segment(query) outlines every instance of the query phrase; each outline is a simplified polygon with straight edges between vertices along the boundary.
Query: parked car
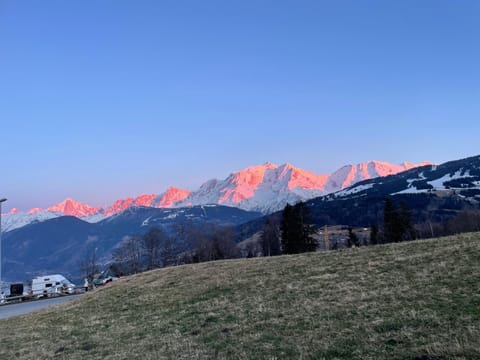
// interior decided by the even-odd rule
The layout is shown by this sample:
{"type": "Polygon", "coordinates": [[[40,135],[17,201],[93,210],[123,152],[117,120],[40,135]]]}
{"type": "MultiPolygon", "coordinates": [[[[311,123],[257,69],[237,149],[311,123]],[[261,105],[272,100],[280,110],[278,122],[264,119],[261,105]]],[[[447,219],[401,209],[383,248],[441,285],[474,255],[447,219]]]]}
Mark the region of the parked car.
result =
{"type": "Polygon", "coordinates": [[[108,269],[105,271],[104,271],[98,276],[93,279],[92,282],[94,286],[99,286],[104,285],[112,281],[114,281],[118,279],[118,277],[114,276],[110,270],[108,269]]]}

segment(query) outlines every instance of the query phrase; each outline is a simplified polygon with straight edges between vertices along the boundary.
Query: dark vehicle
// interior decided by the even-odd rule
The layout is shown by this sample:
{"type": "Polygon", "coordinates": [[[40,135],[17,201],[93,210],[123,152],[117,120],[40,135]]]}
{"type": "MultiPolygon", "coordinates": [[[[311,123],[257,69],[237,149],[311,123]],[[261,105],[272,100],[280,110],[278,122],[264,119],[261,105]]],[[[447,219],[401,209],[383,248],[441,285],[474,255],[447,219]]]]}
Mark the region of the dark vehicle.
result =
{"type": "Polygon", "coordinates": [[[10,285],[10,293],[9,297],[11,297],[22,296],[24,291],[24,284],[22,283],[15,283],[10,285]]]}
{"type": "Polygon", "coordinates": [[[104,271],[98,276],[93,279],[92,282],[94,286],[99,286],[104,285],[112,281],[114,281],[118,279],[118,278],[115,273],[113,273],[111,269],[108,269],[104,271]]]}

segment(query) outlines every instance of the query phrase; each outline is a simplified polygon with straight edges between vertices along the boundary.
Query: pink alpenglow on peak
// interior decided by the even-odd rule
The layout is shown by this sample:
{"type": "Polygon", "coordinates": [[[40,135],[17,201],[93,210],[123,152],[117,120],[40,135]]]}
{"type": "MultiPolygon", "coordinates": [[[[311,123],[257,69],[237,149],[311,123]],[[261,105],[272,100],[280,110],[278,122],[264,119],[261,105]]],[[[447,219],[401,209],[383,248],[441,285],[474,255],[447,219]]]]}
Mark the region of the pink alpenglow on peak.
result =
{"type": "Polygon", "coordinates": [[[402,166],[406,169],[404,170],[409,170],[413,168],[430,165],[434,165],[430,162],[426,161],[424,161],[418,164],[414,164],[409,162],[404,161],[401,165],[402,166]]]}
{"type": "Polygon", "coordinates": [[[312,172],[307,171],[299,168],[292,167],[289,175],[288,188],[289,189],[301,188],[307,190],[325,190],[325,185],[328,179],[328,175],[318,175],[312,172]]]}
{"type": "Polygon", "coordinates": [[[177,203],[183,200],[189,196],[190,195],[190,191],[189,190],[181,189],[174,187],[169,187],[165,193],[161,195],[156,206],[156,207],[161,208],[169,208],[173,206],[177,203]]]}
{"type": "Polygon", "coordinates": [[[233,173],[224,180],[211,180],[203,184],[198,191],[192,192],[188,198],[177,206],[212,204],[216,204],[239,207],[245,210],[252,210],[264,212],[273,211],[284,207],[287,202],[292,203],[324,194],[323,187],[327,180],[327,175],[318,175],[295,167],[288,163],[280,166],[271,163],[267,163],[262,165],[254,166],[233,173]]]}
{"type": "Polygon", "coordinates": [[[134,204],[136,206],[143,206],[148,207],[152,206],[152,204],[157,195],[153,194],[142,194],[135,199],[134,204]]]}
{"type": "Polygon", "coordinates": [[[111,215],[119,213],[123,211],[132,205],[133,205],[134,199],[132,198],[126,198],[128,199],[124,199],[116,200],[113,205],[108,208],[104,213],[104,215],[111,215]]]}
{"type": "Polygon", "coordinates": [[[219,200],[220,203],[230,202],[234,204],[240,203],[242,201],[253,197],[257,188],[264,182],[265,174],[268,170],[277,169],[279,166],[269,163],[265,163],[264,165],[252,166],[238,172],[231,174],[227,180],[231,186],[230,186],[221,190],[223,194],[219,200]]]}
{"type": "Polygon", "coordinates": [[[171,186],[165,193],[159,196],[155,194],[142,194],[135,198],[129,198],[117,200],[114,204],[105,210],[103,214],[107,216],[117,214],[125,210],[131,206],[156,207],[159,208],[167,208],[171,207],[176,203],[184,199],[189,195],[190,191],[178,189],[171,186]]]}
{"type": "Polygon", "coordinates": [[[332,192],[340,190],[350,186],[358,182],[378,177],[382,177],[395,174],[421,166],[429,165],[431,163],[425,162],[418,164],[414,164],[406,162],[399,164],[392,164],[375,160],[355,165],[346,165],[330,175],[325,189],[329,192],[332,192]]]}
{"type": "Polygon", "coordinates": [[[93,207],[81,203],[71,199],[67,199],[62,202],[47,209],[48,211],[61,213],[67,215],[78,217],[83,217],[96,214],[102,209],[98,207],[93,207]]]}
{"type": "Polygon", "coordinates": [[[34,214],[39,213],[43,211],[42,209],[37,207],[38,208],[34,208],[28,211],[28,214],[34,214]]]}
{"type": "Polygon", "coordinates": [[[19,210],[17,208],[13,208],[9,211],[1,214],[4,215],[14,215],[19,213],[19,210]]]}

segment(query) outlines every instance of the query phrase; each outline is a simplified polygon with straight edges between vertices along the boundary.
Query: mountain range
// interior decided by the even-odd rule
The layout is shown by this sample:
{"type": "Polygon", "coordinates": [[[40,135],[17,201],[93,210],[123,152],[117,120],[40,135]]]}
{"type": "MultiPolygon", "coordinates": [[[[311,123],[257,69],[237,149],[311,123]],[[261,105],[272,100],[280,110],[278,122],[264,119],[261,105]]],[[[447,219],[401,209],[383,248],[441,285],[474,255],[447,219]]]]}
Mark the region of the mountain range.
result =
{"type": "Polygon", "coordinates": [[[89,222],[97,222],[113,215],[118,214],[132,206],[139,206],[159,208],[177,208],[200,205],[213,204],[235,207],[248,211],[254,211],[266,214],[280,210],[288,203],[294,203],[311,199],[344,189],[360,181],[396,174],[403,171],[429,164],[427,161],[420,164],[407,163],[395,164],[377,161],[370,161],[354,165],[346,165],[331,174],[318,174],[299,168],[287,163],[279,166],[268,162],[262,165],[252,166],[231,174],[224,180],[213,179],[206,182],[196,191],[192,191],[171,187],[161,194],[145,194],[115,201],[111,206],[104,208],[88,205],[71,199],[67,199],[46,209],[34,208],[25,213],[13,209],[10,213],[4,215],[2,219],[2,231],[9,231],[37,221],[43,221],[65,215],[73,216],[89,222]]]}
{"type": "MultiPolygon", "coordinates": [[[[306,202],[310,210],[312,224],[318,227],[326,225],[342,225],[358,227],[369,227],[374,224],[381,225],[383,221],[383,214],[385,199],[389,198],[396,204],[404,203],[411,211],[412,219],[415,224],[445,224],[465,212],[480,210],[480,155],[467,158],[451,161],[438,165],[428,165],[413,168],[394,175],[361,181],[351,186],[330,194],[312,199],[306,202]]],[[[238,226],[236,230],[242,240],[259,233],[265,221],[263,217],[238,226]]],[[[480,231],[480,223],[474,221],[470,226],[471,231],[480,231]]],[[[268,215],[280,222],[281,211],[268,215]]]]}
{"type": "MultiPolygon", "coordinates": [[[[257,196],[256,191],[272,186],[272,191],[287,191],[289,182],[297,192],[299,187],[313,188],[320,183],[325,193],[335,188],[343,188],[335,192],[308,200],[306,204],[310,208],[312,224],[319,228],[325,225],[339,225],[368,227],[372,224],[381,225],[385,198],[390,197],[394,203],[404,202],[411,210],[414,223],[418,224],[445,223],[465,211],[480,211],[480,155],[437,165],[411,166],[409,170],[394,174],[388,175],[389,167],[381,167],[376,163],[341,169],[337,177],[329,176],[325,179],[311,173],[309,178],[302,172],[300,177],[291,166],[267,164],[233,174],[223,181],[212,181],[202,186],[203,198],[213,201],[215,196],[208,198],[206,194],[223,194],[231,201],[251,201],[257,196]],[[381,168],[385,176],[360,181],[348,187],[343,186],[359,179],[380,173],[381,168]],[[248,185],[243,189],[240,184],[248,185]],[[247,189],[254,189],[253,194],[247,189]]],[[[281,218],[281,211],[268,214],[243,210],[233,206],[211,205],[193,205],[202,198],[202,191],[195,192],[196,198],[190,195],[174,205],[178,206],[187,198],[191,202],[184,207],[161,208],[132,205],[139,199],[145,199],[149,205],[151,197],[140,197],[131,201],[126,209],[95,222],[88,222],[73,216],[63,216],[62,211],[72,211],[76,208],[67,201],[51,212],[38,211],[27,215],[45,216],[39,221],[35,221],[5,233],[3,258],[5,278],[13,280],[27,279],[39,273],[61,272],[77,280],[79,275],[78,262],[90,251],[94,251],[102,262],[108,261],[113,251],[126,237],[145,233],[152,227],[158,227],[172,234],[183,233],[212,225],[231,226],[236,242],[246,240],[261,230],[267,216],[281,218]]],[[[89,207],[81,209],[88,212],[89,207]]]]}
{"type": "Polygon", "coordinates": [[[465,211],[475,211],[480,209],[480,155],[436,165],[430,165],[416,168],[388,177],[365,180],[338,192],[314,199],[306,202],[311,209],[314,224],[318,225],[333,224],[345,224],[353,226],[368,226],[382,223],[384,204],[387,197],[397,204],[403,203],[411,210],[413,222],[417,224],[428,223],[445,223],[465,211]]]}

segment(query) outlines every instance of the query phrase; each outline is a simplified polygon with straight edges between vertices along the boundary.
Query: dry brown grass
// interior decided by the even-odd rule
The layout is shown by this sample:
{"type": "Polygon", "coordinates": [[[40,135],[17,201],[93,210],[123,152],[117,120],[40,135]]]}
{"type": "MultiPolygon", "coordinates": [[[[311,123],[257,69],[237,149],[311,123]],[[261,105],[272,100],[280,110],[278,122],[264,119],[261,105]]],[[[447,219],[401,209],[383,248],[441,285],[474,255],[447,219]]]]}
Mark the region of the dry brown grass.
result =
{"type": "Polygon", "coordinates": [[[88,294],[77,301],[25,316],[0,321],[0,359],[202,359],[210,358],[241,359],[423,359],[480,359],[480,234],[466,234],[461,236],[324,253],[205,263],[158,270],[123,279],[110,286],[88,294]]]}

